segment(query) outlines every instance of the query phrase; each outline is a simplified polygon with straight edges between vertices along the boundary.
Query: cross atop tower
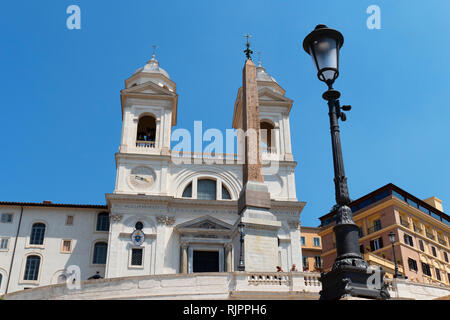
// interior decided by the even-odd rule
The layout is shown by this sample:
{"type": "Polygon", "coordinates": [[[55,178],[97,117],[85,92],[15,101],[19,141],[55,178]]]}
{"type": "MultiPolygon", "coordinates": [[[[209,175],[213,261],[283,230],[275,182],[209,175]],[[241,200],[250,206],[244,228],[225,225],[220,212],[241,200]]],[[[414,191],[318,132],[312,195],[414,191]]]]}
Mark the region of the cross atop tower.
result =
{"type": "Polygon", "coordinates": [[[247,59],[252,60],[251,55],[252,53],[253,55],[253,51],[250,49],[250,45],[249,38],[253,37],[247,33],[247,34],[243,36],[247,38],[246,46],[246,50],[244,50],[244,52],[246,55],[247,59]]]}
{"type": "Polygon", "coordinates": [[[156,54],[157,45],[152,45],[153,49],[153,53],[152,57],[155,58],[156,54]]]}

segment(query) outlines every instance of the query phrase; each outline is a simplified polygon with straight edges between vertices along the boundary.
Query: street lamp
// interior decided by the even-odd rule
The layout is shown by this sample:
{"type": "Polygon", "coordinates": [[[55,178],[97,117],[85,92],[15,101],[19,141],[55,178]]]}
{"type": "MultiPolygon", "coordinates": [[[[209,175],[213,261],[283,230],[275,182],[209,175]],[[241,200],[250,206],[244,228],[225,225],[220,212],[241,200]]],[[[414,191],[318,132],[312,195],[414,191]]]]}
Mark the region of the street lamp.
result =
{"type": "Polygon", "coordinates": [[[338,120],[346,121],[346,115],[340,110],[349,111],[352,106],[340,106],[339,98],[341,93],[333,88],[333,84],[339,75],[339,53],[345,40],[339,31],[331,29],[324,25],[317,25],[314,31],[307,35],[303,43],[303,48],[313,59],[319,79],[327,84],[328,90],[323,94],[323,98],[328,102],[332,143],[336,206],[336,224],[333,230],[336,236],[336,248],[337,256],[331,271],[326,274],[322,273],[320,280],[322,283],[321,300],[339,299],[347,295],[369,297],[382,299],[389,298],[389,294],[383,282],[384,271],[371,269],[361,256],[359,249],[359,227],[353,222],[352,212],[349,206],[350,200],[344,168],[338,120]],[[375,282],[380,284],[378,288],[371,283],[374,272],[379,277],[375,282]]]}
{"type": "Polygon", "coordinates": [[[389,238],[392,245],[393,255],[394,262],[395,266],[395,271],[394,278],[400,278],[400,276],[398,270],[398,266],[396,257],[395,252],[394,244],[396,239],[395,235],[396,234],[391,231],[389,234],[389,238]]]}
{"type": "Polygon", "coordinates": [[[238,271],[245,271],[245,264],[243,256],[244,240],[245,233],[244,232],[244,225],[241,221],[238,225],[238,230],[240,234],[240,256],[239,260],[238,271]]]}

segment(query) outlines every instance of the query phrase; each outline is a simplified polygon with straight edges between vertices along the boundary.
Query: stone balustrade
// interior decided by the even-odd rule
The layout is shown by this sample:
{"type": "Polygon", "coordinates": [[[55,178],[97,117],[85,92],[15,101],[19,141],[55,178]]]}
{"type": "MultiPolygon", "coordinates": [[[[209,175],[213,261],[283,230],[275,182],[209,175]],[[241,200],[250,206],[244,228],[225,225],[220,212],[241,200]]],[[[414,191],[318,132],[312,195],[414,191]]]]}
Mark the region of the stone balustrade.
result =
{"type": "MultiPolygon", "coordinates": [[[[80,288],[69,288],[66,284],[53,285],[11,293],[3,297],[6,300],[71,300],[132,299],[185,299],[189,300],[204,299],[318,299],[321,288],[321,284],[319,280],[320,274],[311,272],[224,272],[220,273],[172,274],[117,278],[83,281],[80,288]]],[[[443,287],[417,283],[401,279],[386,279],[385,282],[393,299],[432,299],[450,295],[450,287],[443,287]]]]}

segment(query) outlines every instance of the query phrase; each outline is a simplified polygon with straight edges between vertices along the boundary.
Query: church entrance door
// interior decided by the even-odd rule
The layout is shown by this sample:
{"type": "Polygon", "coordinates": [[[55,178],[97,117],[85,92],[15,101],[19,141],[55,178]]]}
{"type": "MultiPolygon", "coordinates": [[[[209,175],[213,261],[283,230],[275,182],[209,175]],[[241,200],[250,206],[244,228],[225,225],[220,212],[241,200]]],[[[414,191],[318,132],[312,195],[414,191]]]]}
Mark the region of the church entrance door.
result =
{"type": "Polygon", "coordinates": [[[219,252],[217,251],[195,251],[194,249],[193,254],[193,271],[194,273],[199,272],[219,272],[219,252]]]}

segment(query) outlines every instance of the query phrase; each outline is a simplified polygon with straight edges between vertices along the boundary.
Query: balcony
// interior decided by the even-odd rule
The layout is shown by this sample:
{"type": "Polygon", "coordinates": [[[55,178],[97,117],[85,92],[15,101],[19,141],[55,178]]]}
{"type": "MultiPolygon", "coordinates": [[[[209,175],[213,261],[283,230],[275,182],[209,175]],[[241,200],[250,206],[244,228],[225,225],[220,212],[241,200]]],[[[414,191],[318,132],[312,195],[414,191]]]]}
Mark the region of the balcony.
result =
{"type": "Polygon", "coordinates": [[[156,146],[156,145],[155,141],[138,141],[140,140],[136,141],[136,147],[139,148],[155,148],[156,146]]]}
{"type": "Polygon", "coordinates": [[[276,147],[270,147],[262,146],[262,153],[269,154],[277,154],[277,150],[276,147]]]}
{"type": "Polygon", "coordinates": [[[382,229],[382,228],[381,224],[378,224],[374,225],[368,228],[367,230],[367,234],[369,234],[373,233],[382,229]]]}

